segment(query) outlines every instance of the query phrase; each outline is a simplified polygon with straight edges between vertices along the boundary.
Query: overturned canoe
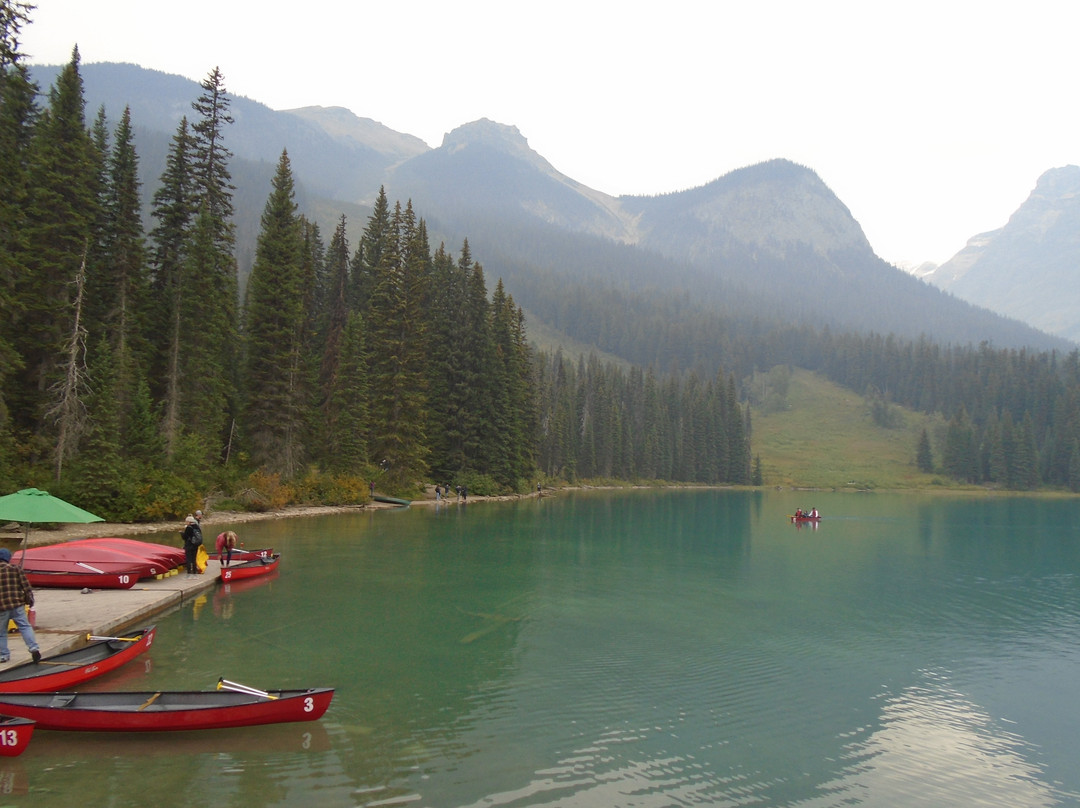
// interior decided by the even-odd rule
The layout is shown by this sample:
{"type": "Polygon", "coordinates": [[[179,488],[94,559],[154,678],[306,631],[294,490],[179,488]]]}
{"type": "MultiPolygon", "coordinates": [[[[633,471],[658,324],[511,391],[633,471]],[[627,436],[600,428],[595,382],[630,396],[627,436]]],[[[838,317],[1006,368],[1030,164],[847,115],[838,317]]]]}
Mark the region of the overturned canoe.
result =
{"type": "Polygon", "coordinates": [[[156,625],[128,633],[124,637],[104,638],[78,649],[44,658],[39,663],[28,662],[0,670],[0,693],[20,693],[50,691],[70,688],[120,667],[149,649],[156,633],[156,625]]]}
{"type": "Polygon", "coordinates": [[[36,588],[121,589],[131,589],[141,577],[137,569],[133,569],[123,572],[57,571],[24,570],[30,585],[36,588]]]}
{"type": "Polygon", "coordinates": [[[201,691],[118,692],[0,693],[0,713],[32,719],[40,729],[78,731],[183,731],[240,727],[267,724],[317,720],[326,712],[334,693],[333,688],[240,692],[229,690],[201,691]]]}

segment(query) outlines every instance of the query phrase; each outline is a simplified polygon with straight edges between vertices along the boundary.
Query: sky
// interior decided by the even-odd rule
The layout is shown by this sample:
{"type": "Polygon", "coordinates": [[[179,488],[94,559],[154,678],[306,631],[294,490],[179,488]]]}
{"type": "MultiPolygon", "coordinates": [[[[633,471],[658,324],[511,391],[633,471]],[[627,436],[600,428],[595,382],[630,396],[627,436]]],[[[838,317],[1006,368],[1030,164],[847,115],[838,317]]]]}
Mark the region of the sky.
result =
{"type": "Polygon", "coordinates": [[[533,149],[565,175],[607,194],[657,194],[697,187],[741,167],[777,157],[812,168],[850,210],[879,256],[901,267],[948,260],[975,234],[1002,227],[1048,169],[1080,163],[1080,111],[1076,49],[1080,4],[1074,0],[814,0],[668,0],[651,4],[612,0],[412,0],[405,2],[171,0],[31,0],[37,6],[22,33],[22,51],[31,64],[65,64],[77,44],[84,64],[119,60],[201,81],[217,65],[229,91],[280,110],[313,105],[344,107],[437,147],[447,132],[482,117],[517,127],[533,149]]]}

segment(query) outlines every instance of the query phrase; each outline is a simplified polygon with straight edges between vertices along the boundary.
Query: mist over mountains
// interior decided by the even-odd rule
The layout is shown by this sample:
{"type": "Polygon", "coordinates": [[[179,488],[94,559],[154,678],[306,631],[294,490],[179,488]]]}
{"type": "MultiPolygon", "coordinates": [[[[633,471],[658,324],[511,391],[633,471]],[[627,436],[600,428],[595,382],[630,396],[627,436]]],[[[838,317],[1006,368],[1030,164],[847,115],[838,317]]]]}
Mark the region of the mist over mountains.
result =
{"type": "MultiPolygon", "coordinates": [[[[233,93],[231,109],[235,122],[226,133],[234,184],[239,261],[242,273],[249,265],[271,177],[282,150],[287,148],[298,185],[299,208],[328,234],[343,212],[348,219],[354,247],[381,185],[391,200],[409,201],[427,222],[432,242],[457,251],[465,238],[491,281],[500,277],[527,314],[530,331],[544,329],[635,363],[664,362],[664,357],[619,343],[602,324],[610,317],[655,319],[670,330],[692,315],[760,328],[763,321],[933,339],[942,343],[1071,350],[1073,344],[1023,323],[974,305],[880,260],[848,209],[812,169],[779,159],[737,170],[695,189],[651,197],[611,197],[563,175],[534,150],[515,127],[486,120],[471,122],[448,133],[438,148],[340,108],[309,107],[281,112],[233,93]]],[[[126,64],[82,64],[88,115],[103,106],[112,124],[131,106],[145,199],[149,199],[164,166],[169,140],[200,90],[197,82],[126,64]]],[[[33,67],[33,75],[45,92],[59,67],[33,67]]]]}
{"type": "Polygon", "coordinates": [[[1024,321],[1050,333],[1080,342],[1080,286],[1077,282],[1080,269],[1080,166],[1067,166],[1049,170],[1042,175],[1028,198],[1001,229],[973,236],[961,252],[925,276],[927,280],[967,301],[1024,321]]]}

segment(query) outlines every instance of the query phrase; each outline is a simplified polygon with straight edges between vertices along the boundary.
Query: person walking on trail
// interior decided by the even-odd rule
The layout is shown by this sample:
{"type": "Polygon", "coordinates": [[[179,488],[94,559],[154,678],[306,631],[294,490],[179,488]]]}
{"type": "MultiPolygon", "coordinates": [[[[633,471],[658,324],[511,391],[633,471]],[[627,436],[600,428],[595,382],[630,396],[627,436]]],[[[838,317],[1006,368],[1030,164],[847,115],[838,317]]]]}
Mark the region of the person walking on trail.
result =
{"type": "Polygon", "coordinates": [[[30,584],[21,568],[10,564],[11,552],[6,548],[0,548],[0,620],[4,621],[0,634],[0,664],[10,661],[7,632],[8,621],[14,622],[29,650],[34,663],[41,661],[41,655],[34,631],[28,621],[26,607],[34,606],[34,594],[30,584]]]}
{"type": "Polygon", "coordinates": [[[184,545],[186,561],[186,573],[191,574],[198,574],[199,570],[197,565],[198,549],[203,543],[201,528],[194,516],[189,514],[185,519],[185,528],[182,534],[184,545]]]}

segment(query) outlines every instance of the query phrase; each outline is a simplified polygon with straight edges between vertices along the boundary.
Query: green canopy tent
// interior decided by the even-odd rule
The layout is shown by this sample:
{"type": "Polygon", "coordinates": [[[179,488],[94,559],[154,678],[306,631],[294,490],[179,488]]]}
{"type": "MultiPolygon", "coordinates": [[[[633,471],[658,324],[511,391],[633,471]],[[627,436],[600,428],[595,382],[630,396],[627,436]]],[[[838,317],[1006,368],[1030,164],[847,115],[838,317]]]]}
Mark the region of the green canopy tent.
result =
{"type": "Polygon", "coordinates": [[[28,543],[29,525],[33,523],[88,523],[105,521],[104,519],[67,502],[44,491],[34,488],[27,488],[0,498],[0,522],[19,522],[24,525],[23,550],[28,543]]]}

